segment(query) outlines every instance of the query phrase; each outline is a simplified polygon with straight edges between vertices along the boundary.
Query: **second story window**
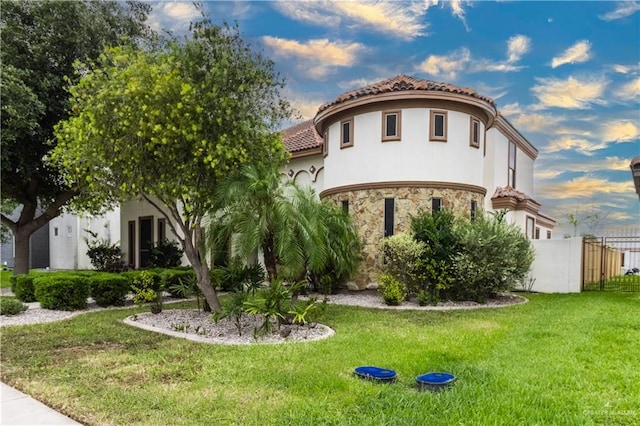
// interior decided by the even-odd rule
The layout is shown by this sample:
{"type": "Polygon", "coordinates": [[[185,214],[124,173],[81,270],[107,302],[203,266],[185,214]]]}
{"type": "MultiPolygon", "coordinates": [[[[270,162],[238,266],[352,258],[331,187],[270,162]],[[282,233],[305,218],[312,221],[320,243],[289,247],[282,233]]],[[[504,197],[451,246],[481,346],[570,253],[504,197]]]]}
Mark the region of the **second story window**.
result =
{"type": "Polygon", "coordinates": [[[512,188],[516,189],[516,145],[513,141],[509,141],[508,165],[508,185],[512,188]]]}
{"type": "Polygon", "coordinates": [[[328,145],[329,143],[328,130],[325,130],[323,137],[323,156],[325,156],[325,158],[328,154],[328,145]]]}
{"type": "Polygon", "coordinates": [[[401,138],[401,111],[388,111],[382,113],[382,141],[399,141],[401,138]]]}
{"type": "Polygon", "coordinates": [[[447,112],[443,111],[431,110],[430,119],[430,141],[436,141],[447,142],[447,112]]]}
{"type": "Polygon", "coordinates": [[[470,146],[477,148],[481,147],[480,146],[480,122],[478,119],[471,117],[470,134],[470,146]]]}
{"type": "Polygon", "coordinates": [[[354,145],[353,137],[354,133],[353,124],[353,119],[351,118],[346,120],[341,121],[341,148],[350,147],[354,145]]]}

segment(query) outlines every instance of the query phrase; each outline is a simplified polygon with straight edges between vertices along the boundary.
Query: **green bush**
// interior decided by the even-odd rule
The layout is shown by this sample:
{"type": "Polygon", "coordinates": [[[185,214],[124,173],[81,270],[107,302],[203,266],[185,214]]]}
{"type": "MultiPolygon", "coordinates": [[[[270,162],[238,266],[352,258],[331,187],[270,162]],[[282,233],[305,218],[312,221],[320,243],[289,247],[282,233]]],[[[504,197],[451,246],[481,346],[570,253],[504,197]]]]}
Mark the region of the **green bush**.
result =
{"type": "Polygon", "coordinates": [[[419,271],[418,262],[423,256],[427,247],[424,242],[415,240],[409,233],[401,232],[390,237],[383,239],[380,246],[383,256],[383,272],[404,284],[410,292],[416,294],[420,290],[419,286],[422,281],[419,271]]]}
{"type": "Polygon", "coordinates": [[[133,284],[138,277],[142,274],[147,274],[151,276],[153,281],[153,288],[156,290],[160,290],[162,286],[162,277],[161,275],[164,270],[162,269],[152,271],[148,270],[133,270],[122,273],[121,275],[126,277],[128,279],[131,286],[129,291],[133,292],[133,284]]]}
{"type": "Polygon", "coordinates": [[[479,216],[475,221],[466,223],[458,229],[461,247],[461,251],[454,259],[455,265],[454,272],[457,283],[452,287],[453,295],[456,299],[474,300],[480,302],[485,302],[486,298],[498,292],[513,289],[517,283],[522,281],[528,272],[534,257],[533,247],[528,239],[516,225],[504,223],[501,216],[491,217],[479,216]]]}
{"type": "Polygon", "coordinates": [[[27,305],[24,304],[20,301],[12,297],[0,296],[0,315],[15,315],[25,311],[27,309],[27,305]]]}
{"type": "Polygon", "coordinates": [[[87,304],[87,299],[90,294],[89,278],[78,274],[68,273],[51,273],[41,275],[33,280],[36,300],[40,302],[42,308],[58,310],[73,310],[86,308],[87,304]]]}
{"type": "Polygon", "coordinates": [[[107,273],[101,273],[89,277],[89,281],[91,290],[91,296],[95,301],[97,305],[102,307],[113,306],[123,306],[125,302],[125,298],[130,288],[130,282],[126,277],[119,274],[107,273]]]}
{"type": "Polygon", "coordinates": [[[181,265],[182,262],[183,250],[178,247],[178,242],[165,239],[165,240],[159,242],[152,247],[149,258],[149,267],[171,268],[175,268],[181,265]]]}
{"type": "Polygon", "coordinates": [[[407,290],[406,285],[400,282],[388,274],[381,274],[378,291],[387,305],[396,306],[401,304],[407,298],[407,290]]]}
{"type": "Polygon", "coordinates": [[[122,257],[122,253],[119,246],[104,239],[99,239],[96,233],[86,230],[91,235],[92,239],[85,238],[85,241],[88,247],[87,254],[91,263],[97,271],[108,272],[121,272],[127,269],[126,265],[122,257]]]}
{"type": "Polygon", "coordinates": [[[28,303],[36,301],[34,285],[34,279],[40,275],[32,274],[22,274],[11,277],[12,283],[12,291],[16,298],[23,302],[28,303]]]}
{"type": "Polygon", "coordinates": [[[152,313],[157,314],[162,311],[162,293],[161,286],[159,283],[159,275],[153,273],[148,271],[143,271],[135,277],[132,286],[134,304],[141,305],[148,303],[152,304],[150,308],[152,313]]]}

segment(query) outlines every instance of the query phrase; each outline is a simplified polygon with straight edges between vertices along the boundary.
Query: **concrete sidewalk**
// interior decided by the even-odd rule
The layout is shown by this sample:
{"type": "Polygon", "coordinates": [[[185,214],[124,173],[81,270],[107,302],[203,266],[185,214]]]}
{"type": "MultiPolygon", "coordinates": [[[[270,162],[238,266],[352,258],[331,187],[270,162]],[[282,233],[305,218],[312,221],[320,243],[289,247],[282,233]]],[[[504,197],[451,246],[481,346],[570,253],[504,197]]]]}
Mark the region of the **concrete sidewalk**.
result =
{"type": "Polygon", "coordinates": [[[3,383],[0,383],[0,425],[6,426],[11,425],[82,425],[65,416],[42,403],[23,393],[3,383]]]}

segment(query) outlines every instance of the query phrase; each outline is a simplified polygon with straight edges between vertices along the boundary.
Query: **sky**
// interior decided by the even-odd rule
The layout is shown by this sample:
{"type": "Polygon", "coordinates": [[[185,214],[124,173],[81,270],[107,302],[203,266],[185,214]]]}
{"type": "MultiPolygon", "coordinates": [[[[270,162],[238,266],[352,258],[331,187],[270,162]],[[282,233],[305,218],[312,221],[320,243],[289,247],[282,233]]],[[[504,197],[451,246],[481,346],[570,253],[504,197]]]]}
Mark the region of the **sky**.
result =
{"type": "MultiPolygon", "coordinates": [[[[319,0],[315,1],[268,1],[204,2],[204,8],[214,22],[237,22],[245,40],[275,63],[276,68],[286,80],[284,94],[303,119],[313,118],[319,106],[345,92],[401,74],[468,87],[494,99],[499,110],[539,151],[535,166],[535,194],[528,194],[543,205],[542,212],[557,219],[556,235],[574,234],[566,215],[573,214],[579,218],[579,233],[640,232],[640,202],[634,188],[630,167],[631,159],[640,155],[640,1],[573,2],[505,1],[345,1],[319,0]]],[[[152,2],[151,26],[157,30],[166,29],[178,34],[186,31],[189,22],[201,16],[191,2],[152,2]]]]}

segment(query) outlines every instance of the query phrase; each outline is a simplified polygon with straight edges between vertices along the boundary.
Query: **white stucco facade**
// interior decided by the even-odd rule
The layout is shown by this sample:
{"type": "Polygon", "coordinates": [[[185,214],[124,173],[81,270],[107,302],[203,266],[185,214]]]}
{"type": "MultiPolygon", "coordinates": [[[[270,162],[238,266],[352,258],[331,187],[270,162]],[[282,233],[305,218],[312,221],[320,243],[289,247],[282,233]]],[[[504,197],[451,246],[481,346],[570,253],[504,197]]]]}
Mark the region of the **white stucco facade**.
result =
{"type": "Polygon", "coordinates": [[[120,235],[120,209],[117,208],[101,216],[79,216],[67,213],[59,216],[51,220],[49,227],[50,268],[57,270],[94,269],[87,254],[88,248],[86,239],[92,240],[91,235],[86,230],[96,233],[98,239],[105,240],[111,244],[118,244],[120,235]]]}

